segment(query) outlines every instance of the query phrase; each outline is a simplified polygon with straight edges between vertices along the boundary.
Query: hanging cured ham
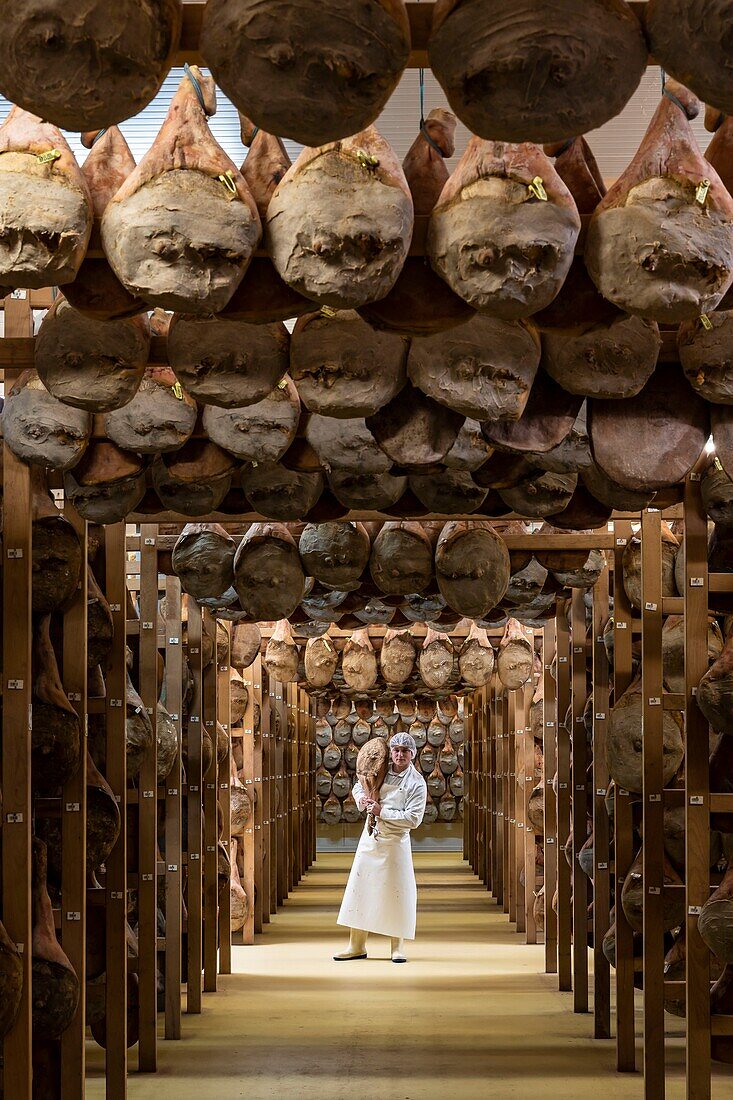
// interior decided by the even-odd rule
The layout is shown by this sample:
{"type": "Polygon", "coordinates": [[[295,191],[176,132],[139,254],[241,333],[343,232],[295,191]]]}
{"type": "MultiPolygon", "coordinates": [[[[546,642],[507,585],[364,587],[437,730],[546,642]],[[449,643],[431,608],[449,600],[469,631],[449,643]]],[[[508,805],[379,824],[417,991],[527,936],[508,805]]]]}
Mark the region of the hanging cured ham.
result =
{"type": "MultiPolygon", "coordinates": [[[[471,307],[457,295],[433,271],[426,257],[408,257],[394,287],[385,297],[364,306],[359,311],[375,328],[410,336],[424,336],[451,328],[462,323],[472,315],[471,307]]],[[[445,159],[452,157],[455,151],[455,116],[442,107],[431,111],[403,161],[403,169],[413,200],[415,215],[423,217],[430,215],[449,177],[445,159]]]]}
{"type": "Polygon", "coordinates": [[[23,372],[6,395],[2,411],[2,431],[5,442],[13,453],[23,462],[59,470],[67,470],[77,464],[87,448],[92,429],[92,416],[86,411],[65,405],[48,391],[35,370],[31,369],[23,372]]]}
{"type": "Polygon", "coordinates": [[[436,4],[428,50],[430,66],[447,95],[451,107],[470,130],[484,138],[512,141],[553,141],[594,129],[619,113],[638,86],[647,64],[647,48],[641,26],[624,0],[501,0],[487,5],[474,0],[440,0],[436,4]],[[601,83],[597,76],[601,70],[605,77],[601,83]]]}
{"type": "MultiPolygon", "coordinates": [[[[642,793],[642,707],[641,678],[638,676],[612,708],[608,731],[606,754],[610,774],[620,788],[637,793],[642,793]]],[[[663,717],[663,775],[665,786],[669,785],[682,763],[684,752],[682,736],[682,715],[675,711],[665,711],[663,717]]]]}
{"type": "Polygon", "coordinates": [[[502,683],[508,690],[517,690],[531,678],[533,663],[533,651],[532,646],[516,619],[508,619],[504,634],[499,644],[499,649],[497,661],[497,672],[502,683]]]}
{"type": "Polygon", "coordinates": [[[308,409],[318,414],[345,419],[367,417],[377,412],[400,392],[406,380],[406,367],[409,345],[407,339],[388,333],[377,332],[354,311],[341,311],[332,316],[317,312],[299,318],[293,331],[290,370],[301,399],[308,409]]]}
{"type": "Polygon", "coordinates": [[[265,398],[248,405],[233,409],[225,409],[212,405],[206,405],[203,413],[203,426],[209,438],[222,448],[243,461],[255,463],[273,463],[282,458],[295,438],[300,416],[300,402],[297,390],[291,379],[286,375],[265,398]]]}
{"type": "Polygon", "coordinates": [[[517,320],[543,309],[556,296],[570,269],[581,223],[574,199],[546,155],[532,144],[512,145],[473,137],[441,194],[431,216],[428,230],[427,251],[433,268],[459,296],[475,308],[505,320],[517,320]]]}
{"type": "Polygon", "coordinates": [[[392,686],[400,686],[406,682],[414,669],[416,653],[414,643],[409,633],[387,629],[380,653],[380,669],[385,682],[392,686]]]}
{"type": "Polygon", "coordinates": [[[404,521],[384,523],[373,540],[369,565],[372,578],[381,592],[390,595],[404,595],[423,592],[430,583],[433,573],[433,551],[429,538],[421,526],[417,522],[404,521]]]}
{"type": "Polygon", "coordinates": [[[442,461],[454,445],[465,419],[462,415],[441,405],[408,382],[398,395],[375,414],[366,419],[366,425],[383,451],[392,462],[399,466],[419,473],[421,469],[442,461]]]}
{"type": "Polygon", "coordinates": [[[304,595],[305,579],[296,544],[288,529],[279,523],[253,523],[243,537],[236,555],[234,565],[234,585],[239,595],[242,608],[252,620],[259,622],[280,620],[292,614],[304,595]]]}
{"type": "Polygon", "coordinates": [[[204,14],[201,43],[202,55],[225,94],[263,129],[306,145],[318,145],[356,133],[377,118],[393,91],[408,60],[410,45],[409,23],[404,0],[274,0],[208,0],[204,14]]]}
{"type": "MultiPolygon", "coordinates": [[[[82,144],[90,151],[81,169],[90,191],[94,218],[94,227],[99,229],[106,206],[135,168],[135,161],[124,137],[115,125],[106,129],[82,133],[82,144]]],[[[99,320],[119,319],[136,315],[146,309],[145,302],[127,291],[116,277],[106,258],[85,256],[73,282],[66,285],[64,292],[70,304],[78,311],[99,320]]]]}
{"type": "Polygon", "coordinates": [[[61,286],[72,281],[79,270],[92,232],[93,214],[89,189],[68,144],[58,128],[14,106],[0,128],[0,285],[4,288],[61,286]]]}
{"type": "Polygon", "coordinates": [[[493,672],[495,664],[495,655],[485,630],[479,627],[475,621],[471,625],[469,633],[459,652],[459,667],[462,681],[470,687],[481,687],[488,682],[493,672]]]}
{"type": "Polygon", "coordinates": [[[279,463],[261,464],[243,469],[241,473],[241,485],[247,500],[255,513],[264,517],[284,522],[300,521],[311,515],[317,505],[323,491],[325,480],[320,470],[305,470],[291,469],[285,460],[279,463]]]}
{"type": "MultiPolygon", "coordinates": [[[[279,276],[269,257],[254,257],[234,294],[221,314],[224,319],[256,324],[287,320],[312,310],[312,302],[287,285],[279,276]]],[[[249,151],[241,170],[256,204],[261,221],[265,223],[270,200],[277,185],[291,166],[290,158],[281,139],[257,127],[240,112],[241,139],[249,151]]]]}
{"type": "Polygon", "coordinates": [[[77,773],[81,760],[81,730],[78,716],[63,689],[50,636],[50,615],[45,615],[37,621],[33,641],[33,721],[31,747],[34,788],[45,794],[54,793],[77,773]]]}
{"type": "Polygon", "coordinates": [[[196,425],[197,413],[196,403],[182,388],[174,373],[167,365],[149,364],[134,397],[122,407],[106,414],[104,418],[105,433],[120,449],[146,454],[156,454],[177,450],[190,438],[196,425]]]}
{"type": "Polygon", "coordinates": [[[182,589],[197,599],[221,595],[232,585],[234,577],[233,565],[236,547],[234,541],[219,524],[194,523],[185,525],[177,540],[172,553],[172,569],[181,582],[182,589]]]}
{"type": "Polygon", "coordinates": [[[33,581],[32,586],[32,609],[35,614],[41,614],[67,610],[77,594],[82,574],[82,551],[79,537],[74,527],[58,508],[50,495],[45,473],[36,467],[31,472],[32,552],[33,581]]]}
{"type": "Polygon", "coordinates": [[[692,3],[687,0],[650,0],[644,11],[644,21],[651,52],[658,63],[677,80],[692,90],[700,99],[733,115],[733,80],[730,69],[729,41],[727,34],[730,25],[731,9],[730,0],[706,0],[704,4],[692,3]]]}
{"type": "Polygon", "coordinates": [[[57,940],[51,903],[47,888],[47,852],[45,843],[34,837],[32,841],[32,908],[33,920],[32,943],[32,994],[33,1030],[38,1039],[44,1041],[58,1038],[69,1026],[76,1012],[79,998],[79,980],[72,966],[57,940]]]}
{"type": "Polygon", "coordinates": [[[267,249],[280,276],[291,288],[323,305],[338,309],[353,309],[385,296],[392,289],[403,266],[412,236],[414,215],[411,195],[403,172],[392,149],[373,127],[344,140],[316,148],[305,148],[275,190],[267,210],[266,235],[267,249]]]}
{"type": "Polygon", "coordinates": [[[510,577],[510,559],[505,543],[486,522],[455,521],[445,524],[438,539],[435,552],[435,570],[440,592],[452,610],[461,615],[473,618],[482,617],[494,608],[505,595],[510,577]]]}
{"type": "Polygon", "coordinates": [[[332,642],[327,635],[309,639],[305,645],[304,660],[305,674],[308,684],[316,688],[326,687],[330,682],[338,666],[338,654],[332,642]]]}
{"type": "Polygon", "coordinates": [[[264,661],[269,676],[281,683],[295,682],[298,678],[299,654],[298,648],[293,638],[290,625],[287,619],[282,619],[277,623],[265,650],[264,661]]]}
{"type": "Polygon", "coordinates": [[[533,326],[522,321],[505,321],[479,313],[459,326],[412,342],[408,362],[408,371],[411,382],[430,397],[463,415],[481,421],[503,419],[518,420],[524,410],[540,361],[540,338],[533,326]]]}
{"type": "Polygon", "coordinates": [[[4,96],[65,129],[81,131],[112,125],[139,113],[156,95],[173,63],[182,27],[182,0],[150,0],[142,5],[138,0],[122,0],[111,6],[106,0],[85,0],[71,7],[62,0],[46,0],[19,7],[3,0],[0,11],[4,31],[0,48],[0,90],[4,96]]]}
{"type": "Polygon", "coordinates": [[[685,87],[670,81],[636,155],[596,208],[589,226],[584,255],[588,271],[602,295],[623,311],[661,322],[674,323],[692,319],[715,309],[733,280],[733,200],[713,167],[701,156],[689,122],[699,113],[699,103],[685,87]]]}
{"type": "Polygon", "coordinates": [[[106,412],[122,407],[133,398],[142,380],[150,351],[150,324],[146,314],[122,320],[101,320],[79,312],[60,294],[44,318],[35,343],[35,365],[41,380],[52,395],[67,405],[93,412],[106,412]]]}
{"type": "Polygon", "coordinates": [[[690,472],[702,454],[710,433],[708,405],[691,390],[681,370],[672,364],[657,369],[637,396],[623,400],[588,400],[588,428],[594,461],[607,476],[626,489],[639,492],[653,491],[676,484],[690,472]]]}
{"type": "Polygon", "coordinates": [[[377,658],[367,628],[356,631],[346,642],[342,654],[342,672],[344,680],[348,687],[358,691],[367,691],[373,687],[376,682],[378,673],[377,658]]]}
{"type": "Polygon", "coordinates": [[[326,585],[344,591],[356,588],[369,560],[370,550],[370,540],[366,529],[361,523],[332,523],[307,524],[299,538],[299,553],[307,574],[326,585]]]}
{"type": "Polygon", "coordinates": [[[230,320],[224,321],[216,318],[174,314],[169,327],[167,343],[168,360],[183,388],[197,401],[224,408],[235,408],[250,405],[265,398],[286,374],[289,364],[290,337],[284,323],[256,324],[230,320]]]}
{"type": "Polygon", "coordinates": [[[451,641],[448,637],[428,628],[424,641],[418,656],[418,665],[420,674],[424,684],[431,689],[444,689],[452,682],[454,674],[455,654],[451,641]]]}
{"type": "Polygon", "coordinates": [[[157,456],[151,470],[153,486],[164,508],[191,517],[209,514],[219,508],[230,489],[236,466],[235,458],[207,439],[191,439],[178,450],[171,453],[157,456]]]}
{"type": "Polygon", "coordinates": [[[469,472],[458,470],[443,470],[437,473],[414,474],[409,477],[409,487],[416,498],[429,512],[441,515],[471,514],[480,510],[488,494],[487,490],[478,486],[473,480],[469,472]]]}
{"type": "Polygon", "coordinates": [[[118,278],[130,293],[143,298],[149,305],[193,313],[216,313],[225,306],[238,286],[261,236],[261,224],[253,198],[242,175],[211,135],[206,119],[216,112],[216,95],[213,80],[193,66],[183,78],[164,123],[150,151],[123,184],[105,210],[101,226],[103,249],[118,278]]]}
{"type": "Polygon", "coordinates": [[[66,471],[64,475],[64,493],[83,518],[92,523],[105,524],[120,522],[133,513],[140,503],[145,493],[145,460],[139,455],[124,451],[108,440],[102,440],[91,444],[72,471],[66,471]]]}
{"type": "Polygon", "coordinates": [[[521,418],[517,420],[495,420],[482,422],[482,431],[488,442],[515,454],[525,455],[531,459],[542,455],[561,444],[572,431],[583,402],[581,396],[567,393],[541,369],[535,379],[521,418]]]}

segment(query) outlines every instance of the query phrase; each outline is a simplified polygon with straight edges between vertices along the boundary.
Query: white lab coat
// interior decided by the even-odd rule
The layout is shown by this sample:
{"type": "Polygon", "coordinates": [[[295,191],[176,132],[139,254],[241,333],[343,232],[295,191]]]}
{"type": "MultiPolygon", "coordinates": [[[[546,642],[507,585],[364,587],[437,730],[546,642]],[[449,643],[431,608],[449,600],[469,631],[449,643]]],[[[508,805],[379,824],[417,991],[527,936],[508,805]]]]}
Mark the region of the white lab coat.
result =
{"type": "MultiPolygon", "coordinates": [[[[395,938],[415,939],[417,892],[410,840],[410,830],[420,825],[424,815],[427,798],[427,787],[424,779],[412,763],[396,783],[391,782],[389,775],[380,792],[381,815],[377,820],[377,829],[370,837],[366,825],[359,842],[338,917],[337,924],[395,938]]],[[[366,797],[358,781],[351,792],[359,808],[364,809],[366,797]]]]}

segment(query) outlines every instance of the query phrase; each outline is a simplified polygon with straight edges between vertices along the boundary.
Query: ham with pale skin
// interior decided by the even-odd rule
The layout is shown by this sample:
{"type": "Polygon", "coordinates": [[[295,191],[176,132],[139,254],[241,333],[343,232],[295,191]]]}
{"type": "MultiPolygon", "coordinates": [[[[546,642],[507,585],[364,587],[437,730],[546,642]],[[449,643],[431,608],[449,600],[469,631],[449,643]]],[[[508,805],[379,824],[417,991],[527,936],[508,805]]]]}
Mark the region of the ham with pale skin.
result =
{"type": "Polygon", "coordinates": [[[15,456],[25,463],[65,471],[76,465],[82,457],[90,440],[92,429],[92,417],[87,411],[66,406],[49,392],[33,368],[23,372],[6,395],[2,411],[2,431],[4,440],[15,456]]]}
{"type": "Polygon", "coordinates": [[[347,591],[357,586],[369,560],[371,545],[369,535],[362,523],[332,523],[306,524],[299,538],[299,551],[303,565],[308,574],[324,584],[343,591],[347,591]]]}
{"type": "Polygon", "coordinates": [[[380,591],[388,595],[403,595],[422,592],[429,585],[433,575],[433,549],[429,538],[419,523],[408,521],[387,521],[379,530],[372,542],[369,564],[371,576],[380,591]]]}
{"type": "Polygon", "coordinates": [[[167,345],[168,360],[183,388],[197,401],[223,408],[236,408],[252,404],[265,398],[287,373],[289,364],[290,335],[282,321],[266,324],[252,324],[247,322],[178,314],[174,314],[169,327],[167,345]]]}
{"type": "Polygon", "coordinates": [[[406,380],[406,367],[409,344],[406,339],[389,333],[377,332],[354,311],[344,310],[332,315],[316,312],[299,318],[292,334],[290,370],[301,400],[311,412],[342,419],[367,417],[375,413],[399,394],[406,380]]]}
{"type": "Polygon", "coordinates": [[[66,471],[64,475],[64,494],[84,519],[91,523],[106,524],[120,522],[136,510],[145,493],[145,460],[139,455],[124,451],[108,440],[101,440],[92,443],[72,471],[66,471]]]}
{"type": "Polygon", "coordinates": [[[58,128],[14,106],[0,128],[0,284],[6,294],[12,289],[63,286],[74,279],[84,258],[93,227],[92,201],[88,186],[68,144],[58,128]]]}
{"type": "Polygon", "coordinates": [[[368,691],[376,684],[378,674],[377,657],[369,636],[368,629],[364,628],[356,631],[346,642],[342,651],[341,669],[345,683],[349,688],[359,691],[368,691]]]}
{"type": "MultiPolygon", "coordinates": [[[[101,321],[127,318],[145,311],[147,307],[142,299],[131,294],[123,287],[105,258],[85,256],[73,282],[65,286],[64,293],[70,304],[81,313],[101,321]]],[[[98,230],[105,208],[135,167],[135,161],[124,137],[115,125],[106,129],[87,132],[81,135],[82,145],[91,150],[81,169],[90,191],[94,217],[94,225],[98,230]]]]}
{"type": "Polygon", "coordinates": [[[414,219],[412,198],[402,169],[389,144],[371,127],[346,139],[315,148],[306,147],[275,189],[267,210],[266,235],[267,250],[282,280],[301,294],[333,309],[353,309],[385,296],[393,288],[406,259],[412,235],[414,219]]]}
{"type": "Polygon", "coordinates": [[[481,687],[488,682],[493,672],[495,664],[495,655],[485,630],[479,627],[474,620],[471,625],[468,635],[459,652],[459,667],[462,681],[470,687],[481,687]]]}
{"type": "Polygon", "coordinates": [[[118,278],[130,293],[142,297],[150,305],[196,314],[215,314],[227,304],[241,280],[261,237],[261,225],[255,202],[241,173],[213,138],[206,120],[217,111],[214,81],[194,65],[184,77],[153,146],[107,206],[101,224],[103,249],[118,278]]]}
{"type": "Polygon", "coordinates": [[[310,638],[306,643],[304,655],[305,676],[309,684],[316,688],[326,687],[330,682],[338,666],[338,654],[333,643],[326,635],[315,638],[310,638]]]}
{"type": "Polygon", "coordinates": [[[242,608],[253,621],[274,621],[287,617],[293,613],[303,597],[305,589],[305,577],[296,544],[289,530],[280,523],[253,523],[244,535],[236,554],[234,565],[234,585],[238,592],[242,608]]]}
{"type": "Polygon", "coordinates": [[[710,413],[707,404],[691,390],[680,368],[672,365],[657,369],[637,396],[623,400],[590,399],[588,403],[588,427],[594,461],[607,476],[626,489],[642,493],[672,486],[683,480],[695,465],[702,454],[710,434],[710,413]]]}
{"type": "Polygon", "coordinates": [[[67,405],[97,413],[108,412],[126,405],[134,396],[142,380],[150,353],[150,325],[146,314],[119,320],[103,320],[81,314],[60,294],[44,318],[35,341],[35,365],[41,380],[52,395],[67,405]]]}
{"type": "Polygon", "coordinates": [[[104,415],[104,430],[109,439],[122,449],[143,454],[158,454],[179,449],[192,435],[196,425],[197,413],[196,402],[183,390],[170,366],[159,364],[148,364],[136,394],[127,404],[104,415]]]}
{"type": "Polygon", "coordinates": [[[123,0],[112,6],[105,0],[80,0],[71,11],[63,0],[44,0],[18,9],[5,1],[0,7],[5,32],[0,50],[2,76],[0,87],[3,95],[68,130],[88,130],[118,123],[138,114],[157,94],[174,61],[181,33],[183,13],[181,0],[150,0],[142,5],[136,0],[123,0]]]}
{"type": "Polygon", "coordinates": [[[157,456],[151,470],[153,486],[164,508],[188,516],[206,515],[217,510],[229,491],[237,464],[234,458],[207,439],[191,439],[175,452],[157,456]]]}
{"type": "Polygon", "coordinates": [[[518,420],[524,411],[540,362],[540,338],[533,326],[525,322],[505,321],[487,315],[477,314],[458,327],[413,341],[410,348],[408,371],[411,382],[429,396],[466,417],[480,421],[495,420],[518,420]]]}
{"type": "Polygon", "coordinates": [[[201,44],[202,55],[224,93],[264,129],[306,145],[317,145],[353,134],[376,119],[395,88],[408,59],[410,47],[409,21],[403,0],[311,0],[209,0],[204,13],[201,44]]]}
{"type": "Polygon", "coordinates": [[[385,634],[380,653],[380,669],[383,678],[388,685],[397,687],[405,683],[409,678],[414,668],[416,655],[415,645],[409,633],[405,631],[399,631],[388,629],[385,634]]]}
{"type": "MultiPolygon", "coordinates": [[[[408,257],[395,285],[384,298],[361,307],[360,313],[375,328],[409,336],[424,336],[460,325],[472,316],[473,311],[432,269],[426,257],[408,257]]],[[[455,116],[443,108],[432,109],[403,161],[403,169],[412,197],[416,216],[430,215],[449,176],[445,161],[455,153],[455,116]]]]}
{"type": "MultiPolygon", "coordinates": [[[[372,738],[359,752],[356,768],[357,777],[369,801],[379,801],[381,787],[386,777],[389,760],[389,749],[386,741],[381,738],[372,738]]],[[[367,829],[369,836],[374,832],[376,821],[374,815],[369,814],[367,818],[367,829]]]]}
{"type": "Polygon", "coordinates": [[[418,666],[420,675],[424,684],[430,689],[441,689],[447,687],[451,682],[454,675],[455,653],[450,638],[428,627],[423,644],[418,655],[418,666]]]}
{"type": "Polygon", "coordinates": [[[508,690],[517,690],[528,682],[532,674],[533,664],[533,648],[525,633],[516,619],[510,618],[506,625],[504,635],[500,641],[497,662],[497,670],[500,681],[508,690]]]}
{"type": "Polygon", "coordinates": [[[59,1038],[69,1026],[76,1012],[79,999],[79,980],[72,966],[57,940],[51,903],[47,888],[47,853],[45,844],[34,837],[32,843],[32,908],[33,918],[32,941],[32,1005],[33,1029],[37,1036],[45,1041],[59,1038]]]}
{"type": "Polygon", "coordinates": [[[297,389],[287,374],[264,399],[237,409],[224,409],[211,405],[205,406],[203,413],[203,426],[210,439],[236,457],[246,462],[273,463],[283,457],[295,438],[300,417],[301,407],[297,389]]]}
{"type": "Polygon", "coordinates": [[[298,647],[294,640],[288,619],[281,619],[277,623],[265,649],[264,663],[270,677],[281,683],[298,682],[299,655],[298,647]]]}
{"type": "Polygon", "coordinates": [[[428,49],[430,66],[459,118],[472,132],[489,139],[548,142],[593,130],[619,113],[638,86],[647,64],[647,47],[640,24],[624,0],[500,0],[487,6],[472,0],[440,0],[436,3],[428,49]],[[599,84],[598,73],[603,70],[605,80],[599,84]]]}
{"type": "Polygon", "coordinates": [[[177,540],[172,553],[172,569],[181,582],[182,589],[197,599],[221,595],[232,585],[234,578],[234,560],[236,545],[231,536],[218,524],[202,523],[192,523],[185,526],[177,540]]]}
{"type": "Polygon", "coordinates": [[[438,539],[435,551],[435,571],[440,592],[450,608],[458,614],[473,618],[482,617],[498,604],[506,592],[510,576],[510,558],[505,544],[487,522],[453,521],[445,524],[438,539]]]}
{"type": "Polygon", "coordinates": [[[475,308],[508,321],[524,318],[548,305],[559,291],[571,265],[582,222],[571,194],[544,153],[533,144],[511,145],[473,137],[442,193],[431,215],[426,248],[433,268],[459,296],[475,308]]]}
{"type": "Polygon", "coordinates": [[[603,296],[626,312],[668,324],[692,319],[715,309],[733,280],[733,200],[714,168],[700,154],[689,121],[698,114],[700,104],[687,89],[670,80],[635,158],[595,209],[588,231],[584,255],[589,273],[603,296]]]}

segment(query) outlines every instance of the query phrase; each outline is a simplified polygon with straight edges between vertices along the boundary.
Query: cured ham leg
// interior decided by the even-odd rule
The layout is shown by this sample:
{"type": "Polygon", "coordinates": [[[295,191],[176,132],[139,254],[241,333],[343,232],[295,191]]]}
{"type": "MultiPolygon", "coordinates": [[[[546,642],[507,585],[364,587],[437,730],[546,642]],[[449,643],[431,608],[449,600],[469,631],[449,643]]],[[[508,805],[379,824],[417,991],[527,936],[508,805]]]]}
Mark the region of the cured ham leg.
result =
{"type": "MultiPolygon", "coordinates": [[[[368,799],[372,801],[379,801],[381,787],[386,777],[389,758],[389,749],[386,741],[381,738],[374,738],[361,748],[357,759],[356,769],[357,777],[368,799]]],[[[367,820],[367,830],[369,835],[373,834],[376,824],[375,815],[369,814],[367,820]]]]}

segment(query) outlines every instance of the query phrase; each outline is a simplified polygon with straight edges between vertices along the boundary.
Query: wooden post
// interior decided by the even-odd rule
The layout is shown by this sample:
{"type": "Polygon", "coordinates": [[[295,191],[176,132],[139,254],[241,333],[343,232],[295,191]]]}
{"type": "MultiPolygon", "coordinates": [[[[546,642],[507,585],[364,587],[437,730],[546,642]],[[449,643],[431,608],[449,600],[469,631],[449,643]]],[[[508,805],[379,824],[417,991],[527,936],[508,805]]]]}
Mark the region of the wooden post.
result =
{"type": "MultiPolygon", "coordinates": [[[[231,836],[231,813],[230,782],[232,757],[231,736],[230,658],[231,652],[231,627],[229,623],[223,623],[227,638],[227,650],[223,664],[217,661],[217,689],[216,700],[217,720],[225,730],[229,739],[229,750],[224,760],[219,764],[217,772],[218,784],[218,802],[221,809],[223,821],[222,841],[229,853],[231,836]]],[[[227,887],[223,891],[219,901],[219,972],[223,974],[231,974],[232,957],[231,948],[231,890],[227,887]]]]}
{"type": "MultiPolygon", "coordinates": [[[[258,727],[253,733],[252,752],[253,758],[254,810],[254,841],[252,858],[253,876],[251,883],[243,885],[248,894],[253,912],[253,924],[252,937],[256,933],[261,933],[265,919],[265,886],[264,865],[266,844],[265,821],[265,786],[263,778],[264,759],[263,754],[266,702],[266,694],[262,686],[262,659],[259,654],[251,667],[253,696],[260,708],[260,719],[258,727]]],[[[248,757],[246,717],[244,751],[245,769],[248,757]]],[[[249,866],[245,857],[245,875],[249,866]]],[[[245,942],[247,942],[247,926],[245,926],[245,942]]],[[[269,922],[269,908],[267,908],[267,919],[269,922]]]]}
{"type": "MultiPolygon", "coordinates": [[[[32,634],[31,601],[32,569],[32,542],[30,469],[18,460],[4,443],[3,448],[3,637],[2,792],[3,796],[2,865],[2,919],[9,936],[21,952],[23,961],[23,990],[18,1017],[4,1040],[4,1095],[13,1100],[31,1100],[32,1088],[31,968],[32,948],[31,780],[32,634]]],[[[27,296],[21,300],[7,297],[5,305],[5,336],[26,336],[32,332],[32,317],[27,296]]],[[[18,378],[20,371],[5,370],[6,394],[18,378]]]]}
{"type": "Polygon", "coordinates": [[[217,843],[218,830],[217,809],[217,778],[218,774],[216,717],[217,713],[216,691],[217,687],[217,636],[216,621],[210,610],[204,609],[203,620],[208,633],[214,637],[214,650],[213,659],[203,672],[203,725],[211,740],[213,750],[209,767],[203,777],[203,855],[204,897],[204,927],[203,932],[204,992],[216,992],[217,986],[218,951],[218,866],[217,843]]]}
{"type": "Polygon", "coordinates": [[[585,611],[582,590],[574,589],[572,595],[572,704],[571,727],[572,777],[572,837],[573,975],[574,1009],[576,1013],[588,1012],[588,957],[587,934],[588,879],[577,860],[580,850],[587,838],[588,799],[586,787],[588,760],[587,737],[584,720],[587,687],[586,678],[587,657],[585,611]]]}
{"type": "Polygon", "coordinates": [[[203,626],[201,609],[192,598],[188,598],[188,654],[194,685],[186,732],[187,748],[188,811],[187,816],[188,851],[187,992],[187,1014],[199,1014],[202,1008],[202,977],[203,955],[202,934],[203,900],[202,861],[203,827],[202,816],[202,788],[203,674],[202,651],[203,626]]]}
{"type": "Polygon", "coordinates": [[[557,713],[555,680],[552,675],[552,663],[555,656],[555,622],[548,622],[544,628],[543,637],[543,748],[544,774],[544,878],[545,900],[545,971],[549,974],[558,973],[558,936],[557,915],[552,905],[557,883],[558,857],[557,802],[553,782],[557,767],[557,713]]]}
{"type": "Polygon", "coordinates": [[[86,914],[87,742],[87,524],[68,503],[64,508],[66,518],[75,529],[80,541],[82,566],[80,586],[74,603],[64,616],[63,629],[63,686],[78,716],[82,735],[81,764],[75,776],[63,786],[61,802],[62,862],[61,920],[63,948],[78,977],[80,989],[79,1003],[74,1019],[61,1038],[61,1100],[82,1100],[84,1093],[85,1061],[86,969],[86,914]]]}
{"type": "Polygon", "coordinates": [[[140,611],[139,662],[140,696],[151,721],[154,735],[151,750],[146,754],[140,769],[138,791],[138,905],[139,917],[138,940],[139,1021],[139,1069],[143,1072],[155,1072],[157,1068],[157,741],[156,737],[158,688],[157,669],[158,572],[157,565],[157,524],[142,524],[140,539],[140,611]]]}
{"type": "Polygon", "coordinates": [[[507,729],[507,762],[508,774],[507,785],[509,816],[509,845],[507,869],[508,873],[508,916],[511,923],[517,922],[518,894],[517,839],[516,737],[516,700],[514,692],[506,692],[507,729]]]}
{"type": "Polygon", "coordinates": [[[664,883],[663,720],[661,515],[656,509],[642,512],[642,690],[643,816],[643,925],[644,1011],[643,1062],[645,1098],[656,1100],[665,1095],[664,1040],[664,942],[663,919],[664,883]]]}
{"type": "Polygon", "coordinates": [[[710,954],[698,930],[698,912],[710,895],[710,788],[708,758],[708,725],[694,698],[698,683],[708,667],[707,645],[708,609],[707,517],[702,506],[699,473],[693,473],[685,481],[685,552],[684,610],[685,618],[685,716],[686,968],[686,1050],[687,1058],[686,1095],[689,1100],[709,1100],[711,1094],[710,1003],[710,954]]]}
{"type": "Polygon", "coordinates": [[[106,862],[105,886],[106,890],[106,1095],[109,1100],[124,1100],[127,1095],[127,860],[126,828],[127,810],[126,727],[126,615],[125,524],[121,523],[105,527],[105,590],[113,621],[113,638],[106,676],[106,779],[119,805],[122,825],[118,839],[106,862]]]}
{"type": "Polygon", "coordinates": [[[476,693],[470,696],[466,696],[464,703],[464,803],[462,849],[462,859],[472,865],[470,846],[472,808],[471,804],[472,792],[470,770],[470,748],[472,733],[474,702],[476,698],[476,693]]]}
{"type": "Polygon", "coordinates": [[[177,729],[178,751],[173,766],[166,780],[165,799],[166,931],[165,975],[165,1039],[177,1040],[181,1038],[182,917],[182,694],[183,642],[181,635],[181,585],[177,577],[166,577],[165,663],[166,687],[166,705],[177,729]]]}
{"type": "MultiPolygon", "coordinates": [[[[572,987],[572,946],[571,870],[566,857],[566,845],[570,843],[571,813],[570,786],[571,782],[570,735],[565,726],[565,719],[570,703],[570,640],[565,603],[558,602],[556,618],[557,730],[557,814],[558,848],[557,867],[558,985],[559,991],[570,991],[572,987]]],[[[585,917],[581,928],[585,934],[585,917]]]]}
{"type": "Polygon", "coordinates": [[[605,568],[593,590],[593,787],[593,805],[594,865],[593,898],[594,1037],[599,1038],[611,1038],[610,966],[603,951],[603,941],[610,925],[610,823],[605,801],[609,780],[606,752],[609,699],[609,668],[603,634],[608,620],[609,574],[605,568]]]}
{"type": "Polygon", "coordinates": [[[524,855],[526,943],[537,944],[537,931],[534,913],[534,908],[536,885],[536,834],[529,820],[528,809],[533,791],[540,777],[535,775],[535,760],[534,741],[530,721],[531,705],[534,692],[534,683],[533,678],[521,691],[524,729],[523,737],[524,757],[524,811],[525,837],[524,855]]]}

